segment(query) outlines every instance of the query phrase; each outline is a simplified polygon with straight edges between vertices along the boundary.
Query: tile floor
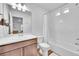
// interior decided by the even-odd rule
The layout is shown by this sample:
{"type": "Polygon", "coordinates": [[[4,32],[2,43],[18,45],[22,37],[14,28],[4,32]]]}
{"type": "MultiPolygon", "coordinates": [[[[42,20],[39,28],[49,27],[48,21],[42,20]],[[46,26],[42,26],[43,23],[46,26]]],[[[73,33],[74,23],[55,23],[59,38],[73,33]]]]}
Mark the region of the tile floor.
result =
{"type": "Polygon", "coordinates": [[[52,53],[48,56],[59,56],[57,54],[53,53],[52,53]]]}
{"type": "MultiPolygon", "coordinates": [[[[48,56],[59,56],[57,54],[50,50],[49,50],[48,54],[50,55],[48,56]]],[[[43,53],[42,50],[38,50],[40,56],[42,56],[43,53]]]]}

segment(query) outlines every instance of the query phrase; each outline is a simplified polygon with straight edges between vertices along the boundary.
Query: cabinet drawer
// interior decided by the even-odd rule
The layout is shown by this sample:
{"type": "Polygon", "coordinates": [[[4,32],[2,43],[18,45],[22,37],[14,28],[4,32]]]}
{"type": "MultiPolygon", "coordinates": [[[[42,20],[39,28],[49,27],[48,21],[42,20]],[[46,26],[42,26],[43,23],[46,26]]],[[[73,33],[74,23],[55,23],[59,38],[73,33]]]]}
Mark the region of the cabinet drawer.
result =
{"type": "Polygon", "coordinates": [[[2,54],[0,54],[0,56],[22,56],[23,55],[22,50],[22,48],[20,48],[18,49],[12,50],[2,54]]]}
{"type": "Polygon", "coordinates": [[[33,39],[27,40],[19,42],[8,44],[0,47],[0,54],[5,52],[19,48],[33,44],[37,43],[37,38],[35,38],[33,39]]]}

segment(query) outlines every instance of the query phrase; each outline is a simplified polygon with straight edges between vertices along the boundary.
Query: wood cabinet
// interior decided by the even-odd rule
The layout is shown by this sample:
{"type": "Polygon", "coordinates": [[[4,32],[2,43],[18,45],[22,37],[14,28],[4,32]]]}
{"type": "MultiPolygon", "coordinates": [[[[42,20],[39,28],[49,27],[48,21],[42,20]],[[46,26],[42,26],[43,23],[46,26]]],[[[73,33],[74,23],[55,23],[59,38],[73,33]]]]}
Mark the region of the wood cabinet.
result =
{"type": "Polygon", "coordinates": [[[37,50],[37,38],[33,38],[35,39],[31,39],[27,40],[14,43],[8,44],[1,46],[0,47],[0,56],[37,56],[38,55],[37,50]]]}
{"type": "Polygon", "coordinates": [[[1,54],[1,56],[22,56],[23,55],[22,50],[22,48],[18,48],[20,49],[14,49],[16,50],[9,51],[5,53],[1,54]]]}
{"type": "Polygon", "coordinates": [[[27,56],[25,55],[30,56],[37,56],[38,55],[36,46],[38,45],[36,44],[32,44],[34,45],[24,47],[24,56],[27,56]],[[32,52],[31,53],[31,51],[32,51],[32,52]]]}

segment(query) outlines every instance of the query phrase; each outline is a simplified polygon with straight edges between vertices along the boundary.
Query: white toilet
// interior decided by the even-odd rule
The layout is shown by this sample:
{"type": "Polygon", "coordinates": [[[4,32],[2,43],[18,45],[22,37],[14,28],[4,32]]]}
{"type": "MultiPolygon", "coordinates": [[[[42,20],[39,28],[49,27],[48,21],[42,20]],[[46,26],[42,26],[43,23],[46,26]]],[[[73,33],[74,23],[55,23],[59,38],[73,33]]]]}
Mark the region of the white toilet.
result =
{"type": "Polygon", "coordinates": [[[43,52],[43,56],[48,56],[48,51],[50,47],[47,43],[40,43],[39,46],[42,50],[43,52]]]}
{"type": "Polygon", "coordinates": [[[48,56],[48,49],[51,47],[46,43],[44,41],[44,37],[40,36],[38,36],[38,48],[40,48],[42,50],[43,54],[43,56],[48,56]]]}

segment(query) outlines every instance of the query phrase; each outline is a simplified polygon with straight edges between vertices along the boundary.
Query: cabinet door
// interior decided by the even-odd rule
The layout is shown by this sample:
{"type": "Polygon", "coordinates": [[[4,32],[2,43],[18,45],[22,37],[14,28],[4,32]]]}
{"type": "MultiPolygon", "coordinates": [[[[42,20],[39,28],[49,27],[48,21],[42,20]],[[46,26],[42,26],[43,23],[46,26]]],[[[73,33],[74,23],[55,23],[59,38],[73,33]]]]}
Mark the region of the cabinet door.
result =
{"type": "Polygon", "coordinates": [[[0,55],[1,56],[22,56],[23,55],[22,48],[18,48],[20,49],[14,49],[16,50],[9,51],[0,55]]]}
{"type": "Polygon", "coordinates": [[[38,55],[37,48],[37,44],[34,44],[24,47],[24,56],[37,56],[38,55]]]}

